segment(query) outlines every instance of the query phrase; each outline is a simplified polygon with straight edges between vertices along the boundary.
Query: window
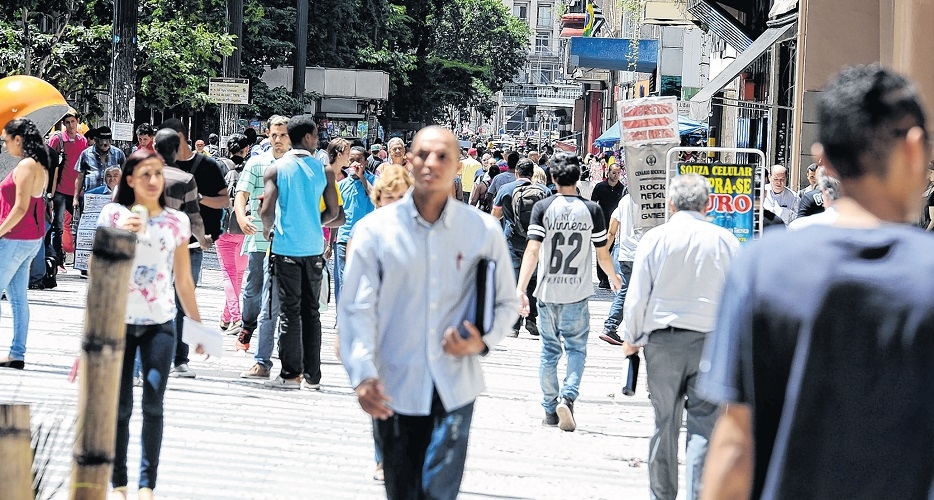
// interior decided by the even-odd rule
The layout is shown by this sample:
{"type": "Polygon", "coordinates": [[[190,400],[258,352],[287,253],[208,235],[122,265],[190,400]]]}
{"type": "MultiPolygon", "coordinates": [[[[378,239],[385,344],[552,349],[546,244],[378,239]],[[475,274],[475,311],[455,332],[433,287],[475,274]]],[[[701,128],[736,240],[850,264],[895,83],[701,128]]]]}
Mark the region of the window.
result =
{"type": "Polygon", "coordinates": [[[535,53],[543,53],[550,52],[551,48],[551,32],[539,32],[536,34],[535,47],[535,53]]]}
{"type": "Polygon", "coordinates": [[[548,4],[538,5],[537,12],[537,27],[544,28],[551,27],[553,24],[552,5],[548,4]]]}
{"type": "Polygon", "coordinates": [[[513,7],[513,15],[518,18],[524,21],[528,22],[528,4],[515,4],[513,7]]]}
{"type": "Polygon", "coordinates": [[[556,70],[554,65],[545,65],[543,66],[534,68],[533,75],[533,83],[538,84],[549,84],[554,82],[556,70]]]}

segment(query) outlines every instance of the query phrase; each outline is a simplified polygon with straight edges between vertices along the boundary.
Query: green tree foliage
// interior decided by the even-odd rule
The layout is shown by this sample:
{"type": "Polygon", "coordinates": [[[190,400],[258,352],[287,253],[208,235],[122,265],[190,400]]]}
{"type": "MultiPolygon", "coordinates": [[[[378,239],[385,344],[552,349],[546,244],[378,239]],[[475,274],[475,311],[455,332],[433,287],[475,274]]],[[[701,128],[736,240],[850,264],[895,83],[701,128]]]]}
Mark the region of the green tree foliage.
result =
{"type": "Polygon", "coordinates": [[[225,3],[220,0],[187,1],[175,0],[142,0],[139,24],[137,66],[139,87],[138,93],[139,105],[155,109],[176,108],[191,111],[203,108],[207,103],[208,79],[221,74],[223,57],[232,54],[234,47],[234,38],[226,33],[225,14],[225,3]]]}

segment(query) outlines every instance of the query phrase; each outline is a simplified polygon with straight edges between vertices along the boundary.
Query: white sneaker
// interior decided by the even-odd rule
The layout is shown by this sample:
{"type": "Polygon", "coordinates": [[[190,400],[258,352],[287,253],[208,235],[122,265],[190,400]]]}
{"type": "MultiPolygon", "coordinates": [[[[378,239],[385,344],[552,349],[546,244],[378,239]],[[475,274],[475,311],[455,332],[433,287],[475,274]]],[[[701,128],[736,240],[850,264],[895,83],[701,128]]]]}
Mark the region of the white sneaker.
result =
{"type": "Polygon", "coordinates": [[[321,387],[320,383],[315,384],[309,383],[306,379],[302,378],[301,383],[301,387],[302,389],[318,391],[321,387]]]}
{"type": "Polygon", "coordinates": [[[174,377],[185,378],[196,378],[196,373],[190,370],[187,363],[176,365],[170,374],[170,376],[174,377]]]}
{"type": "Polygon", "coordinates": [[[280,376],[278,376],[274,379],[266,381],[263,385],[268,388],[282,390],[297,390],[301,388],[300,376],[294,379],[284,379],[280,376]]]}

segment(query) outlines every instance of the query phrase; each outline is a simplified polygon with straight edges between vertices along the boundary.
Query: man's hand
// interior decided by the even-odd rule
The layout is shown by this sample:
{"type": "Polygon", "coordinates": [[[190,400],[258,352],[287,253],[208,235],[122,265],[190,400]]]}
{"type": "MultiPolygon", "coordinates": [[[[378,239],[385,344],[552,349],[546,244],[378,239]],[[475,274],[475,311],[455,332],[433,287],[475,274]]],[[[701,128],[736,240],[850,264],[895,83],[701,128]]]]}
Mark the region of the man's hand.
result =
{"type": "Polygon", "coordinates": [[[622,287],[622,281],[620,275],[614,273],[613,275],[608,277],[611,283],[611,287],[613,291],[619,291],[622,287]]]}
{"type": "Polygon", "coordinates": [[[80,205],[81,195],[77,194],[76,194],[73,199],[73,205],[74,207],[78,207],[80,205]]]}
{"type": "Polygon", "coordinates": [[[623,341],[623,347],[624,355],[627,356],[631,355],[636,354],[641,350],[641,347],[633,345],[626,341],[623,341]]]}
{"type": "Polygon", "coordinates": [[[202,250],[209,250],[211,247],[213,243],[212,237],[209,235],[205,235],[204,243],[202,241],[201,246],[202,250]]]}
{"type": "Polygon", "coordinates": [[[244,234],[250,236],[257,234],[258,230],[258,227],[251,223],[254,219],[253,215],[249,215],[242,219],[238,218],[238,222],[244,234]]]}
{"type": "Polygon", "coordinates": [[[394,415],[393,411],[388,404],[391,400],[384,394],[382,382],[376,378],[368,378],[359,384],[355,390],[360,404],[364,411],[376,419],[385,420],[394,415]]]}
{"type": "Polygon", "coordinates": [[[453,327],[448,328],[445,332],[442,344],[443,350],[448,354],[455,356],[461,357],[480,354],[486,349],[486,345],[483,341],[480,331],[470,322],[464,320],[463,324],[465,328],[469,333],[468,338],[464,339],[457,330],[453,327]]]}
{"type": "Polygon", "coordinates": [[[324,251],[323,258],[325,261],[330,260],[332,253],[332,247],[330,243],[326,242],[324,251]]]}
{"type": "Polygon", "coordinates": [[[526,291],[517,289],[516,291],[519,302],[520,300],[519,311],[520,316],[524,317],[528,317],[530,313],[530,306],[526,291]]]}

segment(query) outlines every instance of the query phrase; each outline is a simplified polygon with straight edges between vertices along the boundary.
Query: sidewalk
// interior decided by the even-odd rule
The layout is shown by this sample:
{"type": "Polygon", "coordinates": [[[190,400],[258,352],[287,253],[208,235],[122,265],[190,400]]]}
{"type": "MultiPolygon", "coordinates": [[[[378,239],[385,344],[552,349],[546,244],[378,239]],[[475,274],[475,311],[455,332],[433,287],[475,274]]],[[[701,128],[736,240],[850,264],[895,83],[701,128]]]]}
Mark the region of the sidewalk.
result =
{"type": "MultiPolygon", "coordinates": [[[[238,378],[239,373],[253,364],[252,355],[238,355],[233,348],[233,337],[227,337],[223,359],[193,360],[190,366],[198,375],[195,380],[171,379],[166,395],[165,426],[157,499],[228,499],[384,498],[382,485],[373,481],[373,442],[370,422],[358,405],[343,369],[333,352],[335,318],[333,308],[323,314],[322,391],[280,392],[263,389],[260,382],[238,378]]],[[[572,433],[543,427],[538,374],[539,341],[523,331],[518,339],[507,338],[483,360],[488,390],[477,401],[461,498],[521,498],[640,499],[648,497],[647,455],[653,420],[651,406],[646,396],[644,370],[636,396],[630,398],[619,395],[621,350],[598,340],[612,296],[601,289],[591,302],[592,332],[581,392],[575,408],[578,430],[572,433]]],[[[67,374],[79,350],[87,282],[74,271],[59,278],[59,288],[47,291],[30,291],[31,323],[25,371],[0,370],[0,402],[30,402],[33,426],[64,422],[46,477],[66,482],[70,468],[77,386],[67,382],[67,374]]],[[[197,297],[205,324],[216,325],[224,299],[220,273],[208,259],[197,297]]],[[[139,461],[140,390],[136,389],[137,402],[132,423],[129,464],[132,499],[139,461]]],[[[8,347],[12,329],[7,303],[0,324],[0,350],[8,347]]]]}

